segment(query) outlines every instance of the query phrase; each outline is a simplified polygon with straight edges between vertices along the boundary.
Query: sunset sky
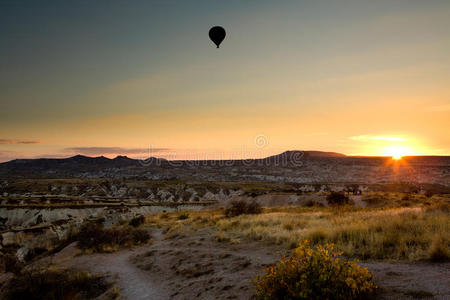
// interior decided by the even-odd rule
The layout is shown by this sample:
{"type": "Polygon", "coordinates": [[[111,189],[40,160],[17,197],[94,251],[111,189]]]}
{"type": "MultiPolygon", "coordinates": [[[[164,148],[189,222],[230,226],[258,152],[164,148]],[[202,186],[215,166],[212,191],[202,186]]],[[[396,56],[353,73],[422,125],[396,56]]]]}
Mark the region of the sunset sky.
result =
{"type": "Polygon", "coordinates": [[[339,152],[350,155],[420,155],[450,155],[450,0],[330,1],[121,1],[0,1],[0,162],[17,158],[66,157],[78,154],[113,157],[120,154],[141,159],[151,155],[173,158],[233,158],[265,156],[288,150],[318,150],[339,152]],[[226,28],[227,36],[218,50],[209,39],[208,31],[214,24],[226,28]]]}

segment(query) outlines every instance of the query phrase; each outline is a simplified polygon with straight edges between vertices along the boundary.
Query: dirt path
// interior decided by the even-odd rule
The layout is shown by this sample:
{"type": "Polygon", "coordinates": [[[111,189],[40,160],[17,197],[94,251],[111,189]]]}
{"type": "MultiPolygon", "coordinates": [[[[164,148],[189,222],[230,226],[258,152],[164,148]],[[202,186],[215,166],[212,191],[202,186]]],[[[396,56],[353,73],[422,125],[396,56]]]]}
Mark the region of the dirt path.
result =
{"type": "MultiPolygon", "coordinates": [[[[127,299],[240,299],[250,299],[254,297],[251,281],[255,276],[262,273],[264,267],[277,261],[282,253],[281,248],[257,242],[246,241],[241,243],[231,244],[227,241],[218,242],[214,231],[207,227],[186,235],[180,234],[168,239],[163,239],[160,231],[151,233],[156,240],[153,244],[108,254],[98,254],[75,256],[77,250],[74,243],[52,257],[53,263],[84,269],[96,273],[107,273],[121,288],[121,294],[127,299]]],[[[435,264],[431,263],[396,263],[374,262],[360,264],[367,267],[374,273],[376,282],[381,287],[377,299],[450,299],[450,263],[435,264]]]]}
{"type": "Polygon", "coordinates": [[[376,262],[374,263],[361,263],[361,265],[366,266],[374,273],[376,282],[381,288],[380,299],[407,299],[422,298],[445,299],[450,299],[450,263],[390,263],[376,262]]]}
{"type": "MultiPolygon", "coordinates": [[[[252,287],[251,280],[257,275],[263,272],[264,267],[277,261],[282,253],[283,248],[258,242],[246,241],[232,245],[227,241],[218,242],[211,228],[204,228],[191,233],[175,235],[173,238],[161,240],[155,243],[140,255],[136,255],[133,261],[141,270],[145,270],[155,281],[171,288],[170,299],[252,299],[255,294],[252,287]]],[[[404,262],[400,263],[380,262],[360,263],[369,268],[375,274],[375,283],[381,287],[376,299],[450,299],[450,263],[404,262]]]]}
{"type": "Polygon", "coordinates": [[[146,251],[146,247],[142,247],[138,249],[130,251],[123,251],[107,255],[103,255],[99,257],[95,256],[89,257],[88,261],[84,261],[88,267],[92,272],[111,274],[115,279],[117,285],[121,287],[121,294],[127,299],[167,299],[167,296],[162,289],[152,283],[152,281],[148,274],[133,265],[130,261],[130,257],[146,251]]]}
{"type": "Polygon", "coordinates": [[[147,299],[159,300],[160,299],[168,299],[168,292],[162,287],[154,282],[148,273],[135,266],[129,259],[148,251],[149,245],[122,250],[118,252],[106,254],[98,254],[75,256],[78,251],[75,246],[75,244],[71,244],[52,258],[53,263],[76,268],[87,270],[93,273],[102,273],[111,276],[115,282],[121,289],[121,293],[124,298],[132,300],[147,299]]]}
{"type": "Polygon", "coordinates": [[[143,253],[134,257],[133,261],[137,267],[149,274],[153,280],[170,289],[169,299],[179,300],[192,299],[254,299],[255,294],[251,280],[263,272],[264,267],[277,261],[281,257],[276,247],[258,242],[232,243],[228,240],[217,241],[217,233],[211,228],[204,228],[188,232],[180,233],[154,243],[143,253]]]}

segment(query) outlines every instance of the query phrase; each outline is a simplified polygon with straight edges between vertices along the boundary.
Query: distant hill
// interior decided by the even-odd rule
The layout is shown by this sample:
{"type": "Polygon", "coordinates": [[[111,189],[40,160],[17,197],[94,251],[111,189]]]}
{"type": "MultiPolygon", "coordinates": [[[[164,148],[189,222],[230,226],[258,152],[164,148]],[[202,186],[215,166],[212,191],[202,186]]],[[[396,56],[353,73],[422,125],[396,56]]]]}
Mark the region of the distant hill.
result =
{"type": "Polygon", "coordinates": [[[198,178],[211,179],[211,171],[222,180],[229,180],[243,177],[248,171],[253,175],[245,175],[250,178],[256,174],[276,174],[281,172],[281,176],[287,176],[289,180],[318,180],[323,177],[327,182],[332,168],[336,173],[334,181],[355,173],[354,178],[371,174],[376,171],[378,176],[383,180],[383,172],[389,169],[394,163],[403,168],[410,178],[414,181],[421,176],[428,180],[433,180],[437,182],[446,182],[450,172],[450,156],[415,156],[403,157],[401,161],[395,162],[389,157],[347,156],[343,154],[334,152],[293,150],[260,159],[189,161],[185,160],[171,161],[154,157],[144,160],[133,159],[125,156],[118,156],[113,159],[105,157],[90,157],[79,155],[62,159],[17,159],[0,164],[0,176],[4,178],[15,177],[50,177],[54,178],[69,177],[141,177],[160,179],[161,178],[198,178]],[[439,175],[432,177],[427,175],[435,172],[439,175]],[[349,168],[348,172],[343,170],[349,168]]]}
{"type": "Polygon", "coordinates": [[[310,158],[338,158],[347,157],[346,155],[339,153],[334,152],[312,151],[308,151],[292,150],[290,151],[286,151],[282,153],[268,157],[263,159],[264,161],[273,162],[293,162],[302,160],[310,158]]]}
{"type": "MultiPolygon", "coordinates": [[[[166,160],[152,157],[145,160],[139,160],[130,158],[126,156],[117,156],[114,160],[103,156],[97,157],[90,157],[81,155],[77,155],[72,157],[59,159],[53,158],[25,159],[16,159],[4,163],[0,163],[0,175],[7,176],[46,176],[54,174],[56,176],[78,176],[84,173],[97,173],[111,169],[125,169],[134,168],[136,169],[148,167],[170,167],[166,160]]],[[[311,151],[301,152],[303,151],[287,151],[278,155],[273,156],[263,159],[267,162],[277,161],[279,158],[289,162],[308,157],[345,157],[345,155],[331,152],[311,151]]],[[[174,162],[172,166],[186,167],[193,166],[189,161],[183,160],[174,162]]],[[[259,159],[245,161],[250,164],[262,161],[259,159]]],[[[242,164],[242,160],[229,161],[238,165],[242,164]]],[[[213,159],[203,163],[204,165],[213,164],[213,159]]]]}
{"type": "MultiPolygon", "coordinates": [[[[97,157],[89,157],[81,155],[77,155],[72,157],[61,159],[50,159],[46,158],[34,159],[17,159],[0,164],[0,173],[5,174],[21,174],[25,175],[40,174],[49,174],[53,173],[64,174],[69,174],[85,172],[92,172],[115,168],[120,168],[137,167],[141,166],[141,161],[123,156],[117,156],[116,158],[112,159],[103,156],[97,157]]],[[[148,161],[154,161],[160,159],[152,158],[148,161]]]]}
{"type": "Polygon", "coordinates": [[[306,157],[346,157],[346,155],[344,154],[339,153],[335,152],[313,151],[287,151],[279,155],[287,154],[291,154],[297,152],[303,152],[303,155],[306,157]]]}

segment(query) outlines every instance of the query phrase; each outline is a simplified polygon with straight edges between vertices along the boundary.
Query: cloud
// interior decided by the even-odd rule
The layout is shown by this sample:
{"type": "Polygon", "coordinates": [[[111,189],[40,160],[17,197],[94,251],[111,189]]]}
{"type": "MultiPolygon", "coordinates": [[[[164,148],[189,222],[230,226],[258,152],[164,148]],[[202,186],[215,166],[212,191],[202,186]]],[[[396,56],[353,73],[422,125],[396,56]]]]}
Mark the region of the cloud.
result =
{"type": "Polygon", "coordinates": [[[36,159],[42,158],[55,159],[68,158],[72,155],[66,154],[57,154],[53,153],[47,154],[43,153],[45,154],[34,155],[29,158],[36,159]]]}
{"type": "Polygon", "coordinates": [[[389,136],[382,136],[362,135],[358,135],[360,136],[355,136],[349,137],[349,139],[357,141],[363,141],[361,142],[372,141],[381,141],[400,142],[404,142],[408,140],[406,139],[401,137],[389,136]]]}
{"type": "Polygon", "coordinates": [[[133,148],[111,147],[73,147],[63,149],[68,152],[73,152],[79,154],[92,156],[101,155],[120,155],[147,154],[151,154],[169,151],[171,149],[165,148],[133,148]]]}
{"type": "Polygon", "coordinates": [[[41,141],[25,140],[7,139],[0,139],[0,144],[39,144],[40,142],[41,141]]]}

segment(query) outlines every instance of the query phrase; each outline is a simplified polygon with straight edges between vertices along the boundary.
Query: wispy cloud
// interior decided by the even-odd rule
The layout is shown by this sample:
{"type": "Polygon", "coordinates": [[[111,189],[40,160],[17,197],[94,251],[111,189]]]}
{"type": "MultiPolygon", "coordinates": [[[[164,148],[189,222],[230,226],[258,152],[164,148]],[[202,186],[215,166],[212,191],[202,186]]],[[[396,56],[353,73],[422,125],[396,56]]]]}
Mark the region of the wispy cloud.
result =
{"type": "Polygon", "coordinates": [[[169,148],[133,148],[111,147],[74,147],[68,148],[63,149],[67,152],[70,152],[85,155],[94,155],[92,156],[101,155],[126,155],[156,153],[166,152],[170,150],[169,148]]]}
{"type": "Polygon", "coordinates": [[[4,144],[2,145],[9,144],[38,144],[41,142],[39,141],[30,140],[26,140],[8,139],[0,139],[0,144],[4,144]]]}
{"type": "Polygon", "coordinates": [[[371,141],[381,141],[400,142],[404,142],[408,140],[402,137],[390,136],[382,136],[362,135],[358,135],[360,136],[355,136],[349,137],[349,139],[357,141],[364,141],[362,142],[371,141]]]}

